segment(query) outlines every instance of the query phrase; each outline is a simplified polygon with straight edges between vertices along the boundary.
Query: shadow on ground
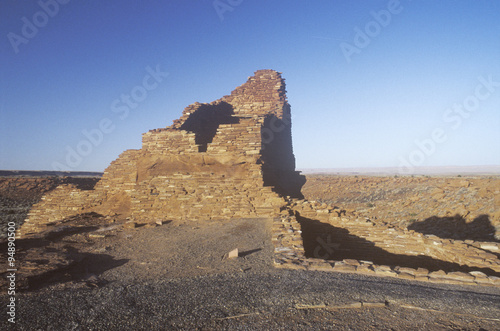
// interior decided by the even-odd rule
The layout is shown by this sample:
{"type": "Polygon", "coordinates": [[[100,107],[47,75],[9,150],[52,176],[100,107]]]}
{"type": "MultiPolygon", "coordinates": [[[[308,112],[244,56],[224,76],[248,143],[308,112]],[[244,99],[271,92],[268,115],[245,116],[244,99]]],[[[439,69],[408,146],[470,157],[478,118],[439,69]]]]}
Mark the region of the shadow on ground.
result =
{"type": "MultiPolygon", "coordinates": [[[[19,266],[18,279],[18,289],[23,290],[36,290],[52,284],[71,281],[84,282],[88,285],[96,287],[105,285],[105,282],[99,279],[101,273],[127,263],[128,259],[117,260],[107,254],[98,254],[91,252],[92,241],[88,241],[85,236],[77,237],[99,229],[98,224],[102,223],[103,216],[96,213],[87,213],[66,218],[52,225],[45,231],[33,238],[16,239],[16,262],[19,266]]],[[[7,251],[8,242],[2,242],[0,246],[3,251],[7,251]]]]}
{"type": "Polygon", "coordinates": [[[27,291],[37,290],[52,284],[68,282],[70,281],[83,282],[89,286],[96,287],[105,286],[107,282],[99,278],[100,274],[106,271],[120,266],[128,262],[128,259],[115,260],[112,256],[105,254],[82,253],[77,250],[67,246],[63,253],[72,259],[69,265],[54,269],[41,274],[27,277],[27,291]]]}
{"type": "Polygon", "coordinates": [[[456,215],[452,217],[444,217],[432,216],[420,222],[415,222],[408,227],[408,229],[425,234],[435,235],[444,239],[467,240],[498,242],[500,241],[495,238],[495,227],[492,225],[488,215],[483,214],[477,217],[471,222],[467,223],[465,219],[460,215],[456,215]]]}
{"type": "Polygon", "coordinates": [[[306,257],[317,258],[321,258],[327,260],[340,261],[344,259],[354,259],[358,260],[371,261],[376,264],[383,265],[407,267],[416,269],[420,267],[433,271],[442,270],[446,272],[460,271],[462,272],[477,271],[481,271],[489,275],[500,276],[500,273],[488,268],[477,268],[437,259],[428,256],[420,255],[416,256],[391,253],[381,248],[376,247],[374,243],[362,238],[349,233],[347,229],[336,227],[320,221],[299,216],[297,217],[302,229],[302,235],[305,252],[306,257]]]}

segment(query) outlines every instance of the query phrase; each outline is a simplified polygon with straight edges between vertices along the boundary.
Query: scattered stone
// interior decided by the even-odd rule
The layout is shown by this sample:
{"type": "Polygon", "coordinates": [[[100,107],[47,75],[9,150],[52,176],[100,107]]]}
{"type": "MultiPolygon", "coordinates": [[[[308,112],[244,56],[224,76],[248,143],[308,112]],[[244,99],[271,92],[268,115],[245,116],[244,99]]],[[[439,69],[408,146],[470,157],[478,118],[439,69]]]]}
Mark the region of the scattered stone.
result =
{"type": "Polygon", "coordinates": [[[105,238],[106,236],[105,234],[91,233],[89,235],[90,238],[105,238]]]}
{"type": "Polygon", "coordinates": [[[439,270],[434,272],[429,273],[429,278],[434,279],[434,278],[439,279],[445,279],[447,278],[447,274],[443,270],[439,270]]]}
{"type": "MultiPolygon", "coordinates": [[[[396,267],[393,269],[399,273],[403,273],[411,275],[413,275],[413,276],[417,274],[417,270],[416,270],[412,268],[404,267],[398,267],[400,266],[396,267]]],[[[423,273],[419,273],[420,276],[423,273]]],[[[427,274],[426,272],[425,274],[427,274]]]]}
{"type": "Polygon", "coordinates": [[[341,262],[335,262],[333,269],[333,271],[340,272],[355,272],[357,269],[357,267],[353,265],[349,265],[341,262]]]}
{"type": "Polygon", "coordinates": [[[341,305],[330,306],[327,308],[332,309],[353,309],[362,308],[362,303],[360,302],[355,302],[353,303],[341,305]]]}
{"type": "Polygon", "coordinates": [[[324,304],[313,305],[303,304],[296,304],[295,307],[297,309],[320,309],[328,307],[324,304]]]}
{"type": "Polygon", "coordinates": [[[333,268],[331,264],[327,262],[316,262],[309,265],[308,270],[325,271],[331,271],[333,268]]]}
{"type": "Polygon", "coordinates": [[[365,308],[383,308],[387,306],[386,302],[362,302],[362,307],[365,308]]]}
{"type": "Polygon", "coordinates": [[[475,278],[475,277],[467,273],[461,272],[450,272],[447,274],[447,278],[453,279],[466,282],[474,282],[475,278]]]}
{"type": "Polygon", "coordinates": [[[416,278],[417,277],[425,277],[429,275],[429,271],[425,268],[418,267],[415,273],[416,278]]]}
{"type": "Polygon", "coordinates": [[[233,250],[228,253],[227,256],[228,259],[237,258],[239,255],[238,248],[237,248],[233,250]]]}
{"type": "Polygon", "coordinates": [[[491,251],[496,252],[500,251],[500,244],[494,243],[481,243],[480,246],[481,249],[483,249],[491,251]]]}
{"type": "Polygon", "coordinates": [[[124,223],[123,226],[125,229],[133,229],[138,227],[138,223],[131,221],[124,223]]]}
{"type": "Polygon", "coordinates": [[[385,276],[397,276],[397,274],[396,272],[392,270],[390,266],[380,265],[382,266],[375,266],[374,269],[376,275],[385,276]]]}
{"type": "Polygon", "coordinates": [[[373,274],[374,272],[373,268],[371,264],[362,264],[358,266],[357,267],[356,272],[368,274],[373,274]]]}
{"type": "Polygon", "coordinates": [[[415,278],[415,276],[411,274],[403,272],[397,274],[398,278],[412,280],[416,279],[415,278]]]}
{"type": "Polygon", "coordinates": [[[161,220],[157,220],[155,223],[160,226],[161,226],[170,222],[170,221],[161,220]]]}
{"type": "Polygon", "coordinates": [[[359,266],[360,264],[361,263],[357,260],[353,259],[344,259],[343,262],[348,265],[359,266]]]}

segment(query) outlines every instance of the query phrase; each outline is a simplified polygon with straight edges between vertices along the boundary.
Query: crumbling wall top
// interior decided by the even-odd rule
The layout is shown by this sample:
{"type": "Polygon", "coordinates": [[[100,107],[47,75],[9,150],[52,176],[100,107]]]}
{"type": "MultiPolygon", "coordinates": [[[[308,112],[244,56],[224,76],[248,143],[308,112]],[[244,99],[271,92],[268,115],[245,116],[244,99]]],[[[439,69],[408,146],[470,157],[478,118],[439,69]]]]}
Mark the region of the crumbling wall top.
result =
{"type": "Polygon", "coordinates": [[[281,77],[281,73],[274,70],[265,69],[256,71],[254,75],[248,78],[247,82],[233,90],[229,96],[224,96],[221,100],[233,105],[235,114],[242,116],[252,116],[256,115],[261,116],[272,114],[279,118],[283,118],[284,114],[289,108],[286,97],[285,80],[281,77]]]}

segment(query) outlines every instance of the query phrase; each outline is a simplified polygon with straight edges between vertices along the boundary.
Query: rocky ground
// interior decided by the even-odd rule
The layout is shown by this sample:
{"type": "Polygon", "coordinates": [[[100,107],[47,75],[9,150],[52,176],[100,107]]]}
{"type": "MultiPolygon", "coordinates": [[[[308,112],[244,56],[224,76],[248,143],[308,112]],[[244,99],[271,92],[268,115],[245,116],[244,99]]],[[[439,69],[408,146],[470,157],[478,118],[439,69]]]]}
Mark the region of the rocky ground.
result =
{"type": "MultiPolygon", "coordinates": [[[[17,328],[22,330],[37,329],[60,329],[75,330],[98,329],[252,329],[301,330],[305,329],[372,330],[386,329],[399,330],[443,330],[500,330],[500,288],[493,287],[435,284],[360,275],[296,270],[282,270],[273,268],[272,219],[247,219],[202,222],[165,220],[159,223],[128,222],[92,213],[66,219],[52,226],[35,238],[17,240],[17,328]],[[238,247],[241,256],[234,259],[227,259],[227,252],[238,247]]],[[[401,178],[309,176],[303,191],[307,198],[336,204],[377,221],[411,226],[422,221],[432,224],[431,217],[457,219],[455,206],[464,206],[469,213],[460,214],[466,227],[476,235],[495,237],[496,232],[469,224],[482,215],[486,215],[493,229],[498,223],[499,178],[401,178]],[[441,200],[431,194],[437,188],[443,191],[441,200]]],[[[39,200],[42,194],[64,181],[90,187],[97,179],[29,178],[0,179],[1,221],[15,220],[18,225],[33,203],[39,200]]],[[[0,319],[0,328],[11,327],[6,318],[0,319]]],[[[2,273],[2,288],[6,287],[6,273],[2,273]]],[[[1,292],[2,302],[7,303],[6,291],[1,292]]],[[[1,245],[2,252],[8,249],[4,241],[1,245]]],[[[452,231],[450,235],[468,232],[452,231]]]]}
{"type": "Polygon", "coordinates": [[[309,175],[302,191],[306,199],[333,204],[362,217],[368,218],[372,221],[397,225],[428,234],[433,234],[443,238],[464,240],[469,239],[481,241],[500,241],[500,176],[451,177],[443,176],[408,176],[404,177],[392,176],[373,176],[309,175]]]}

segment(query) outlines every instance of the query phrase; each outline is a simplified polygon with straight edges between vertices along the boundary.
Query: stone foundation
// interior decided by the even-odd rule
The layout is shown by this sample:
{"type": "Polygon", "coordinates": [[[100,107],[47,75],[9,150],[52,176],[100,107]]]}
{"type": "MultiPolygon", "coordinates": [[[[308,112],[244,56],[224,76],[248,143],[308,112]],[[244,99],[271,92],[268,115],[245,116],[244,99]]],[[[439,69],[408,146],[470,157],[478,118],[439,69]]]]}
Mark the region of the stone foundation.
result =
{"type": "Polygon", "coordinates": [[[430,235],[424,235],[407,229],[375,223],[369,220],[356,219],[337,208],[329,205],[295,199],[288,201],[288,207],[282,211],[281,217],[274,220],[272,238],[275,249],[275,266],[281,268],[340,272],[361,273],[370,275],[395,277],[404,279],[455,284],[500,286],[500,259],[496,256],[500,251],[500,244],[491,242],[485,243],[480,242],[443,239],[430,235]]]}

